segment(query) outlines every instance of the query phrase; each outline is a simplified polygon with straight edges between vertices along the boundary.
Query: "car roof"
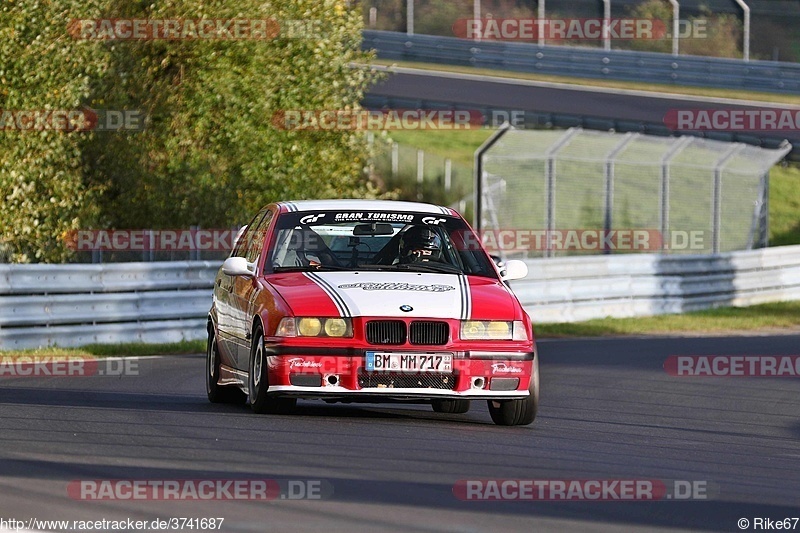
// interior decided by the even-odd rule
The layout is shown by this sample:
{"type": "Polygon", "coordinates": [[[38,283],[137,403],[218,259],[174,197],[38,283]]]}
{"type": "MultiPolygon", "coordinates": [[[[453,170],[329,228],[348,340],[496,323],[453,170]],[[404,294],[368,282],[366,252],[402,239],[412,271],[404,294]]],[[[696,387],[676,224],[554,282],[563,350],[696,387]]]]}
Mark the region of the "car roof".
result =
{"type": "Polygon", "coordinates": [[[290,212],[299,211],[322,211],[341,210],[345,211],[364,210],[426,213],[436,214],[457,215],[457,213],[449,208],[426,203],[385,200],[343,199],[333,199],[329,200],[310,200],[279,202],[280,205],[290,212]]]}

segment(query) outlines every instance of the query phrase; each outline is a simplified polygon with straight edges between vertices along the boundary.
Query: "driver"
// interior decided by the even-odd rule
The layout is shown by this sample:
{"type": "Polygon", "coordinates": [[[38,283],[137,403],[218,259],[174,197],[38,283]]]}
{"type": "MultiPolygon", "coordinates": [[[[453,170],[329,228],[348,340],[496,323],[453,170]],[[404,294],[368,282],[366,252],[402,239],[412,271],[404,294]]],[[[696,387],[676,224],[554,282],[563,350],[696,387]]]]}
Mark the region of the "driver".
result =
{"type": "Polygon", "coordinates": [[[413,226],[405,231],[401,238],[399,245],[399,255],[398,262],[401,264],[435,261],[442,261],[442,240],[436,233],[425,226],[413,226]]]}

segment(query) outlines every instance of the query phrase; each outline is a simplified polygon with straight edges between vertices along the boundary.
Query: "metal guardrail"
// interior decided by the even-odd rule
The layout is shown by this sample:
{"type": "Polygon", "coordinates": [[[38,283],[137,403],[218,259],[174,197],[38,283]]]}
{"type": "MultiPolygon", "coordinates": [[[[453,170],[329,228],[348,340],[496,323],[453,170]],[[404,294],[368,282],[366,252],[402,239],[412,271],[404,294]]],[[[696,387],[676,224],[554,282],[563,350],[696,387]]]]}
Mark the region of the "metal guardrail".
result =
{"type": "Polygon", "coordinates": [[[362,48],[376,50],[379,58],[388,59],[469,66],[553,75],[640,82],[761,91],[788,94],[800,93],[800,64],[771,61],[762,61],[692,56],[647,52],[596,49],[548,45],[540,47],[536,44],[488,41],[474,41],[458,38],[368,30],[364,30],[362,48]]]}
{"type": "Polygon", "coordinates": [[[529,277],[511,284],[534,322],[571,322],[596,318],[646,316],[690,311],[722,306],[737,306],[800,299],[800,246],[789,246],[714,255],[692,256],[670,256],[653,254],[579,257],[528,260],[529,277]]]}
{"type": "Polygon", "coordinates": [[[200,339],[205,335],[206,316],[211,304],[211,288],[220,263],[199,261],[193,262],[176,262],[49,265],[0,265],[0,349],[22,349],[56,345],[66,347],[98,343],[144,342],[153,343],[200,339]]]}
{"type": "MultiPolygon", "coordinates": [[[[220,264],[208,262],[169,262],[90,265],[0,265],[0,349],[21,349],[56,345],[66,347],[97,343],[142,342],[159,343],[203,338],[214,277],[220,264]]],[[[707,256],[624,255],[537,259],[528,261],[530,273],[527,278],[512,283],[514,289],[535,323],[575,321],[608,316],[617,317],[641,316],[701,309],[717,306],[742,305],[800,299],[800,245],[707,256]]]]}
{"type": "Polygon", "coordinates": [[[54,265],[50,264],[14,265],[0,265],[0,296],[11,294],[36,294],[114,292],[174,289],[210,288],[221,262],[193,261],[178,261],[174,262],[87,264],[54,265]]]}

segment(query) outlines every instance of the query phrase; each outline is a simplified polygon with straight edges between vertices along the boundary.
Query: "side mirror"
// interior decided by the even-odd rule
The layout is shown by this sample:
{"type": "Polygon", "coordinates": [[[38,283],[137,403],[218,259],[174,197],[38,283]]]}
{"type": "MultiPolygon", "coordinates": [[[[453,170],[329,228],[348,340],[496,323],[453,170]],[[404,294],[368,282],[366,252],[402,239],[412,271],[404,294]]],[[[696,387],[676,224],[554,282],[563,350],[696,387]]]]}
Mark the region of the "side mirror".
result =
{"type": "Polygon", "coordinates": [[[503,281],[511,281],[525,278],[528,274],[528,267],[526,263],[520,260],[509,260],[505,262],[505,274],[503,277],[503,281]]]}
{"type": "Polygon", "coordinates": [[[252,277],[254,276],[254,272],[250,263],[243,257],[229,257],[223,262],[222,269],[223,273],[230,276],[237,276],[252,277]]]}

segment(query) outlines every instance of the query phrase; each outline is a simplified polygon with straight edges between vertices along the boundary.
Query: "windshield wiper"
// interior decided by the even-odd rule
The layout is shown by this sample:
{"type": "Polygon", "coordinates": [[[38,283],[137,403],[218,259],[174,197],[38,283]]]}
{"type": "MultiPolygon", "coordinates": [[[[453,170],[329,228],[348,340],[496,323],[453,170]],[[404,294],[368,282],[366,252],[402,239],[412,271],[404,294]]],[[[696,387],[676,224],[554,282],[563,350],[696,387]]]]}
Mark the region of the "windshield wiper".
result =
{"type": "Polygon", "coordinates": [[[394,270],[395,265],[370,264],[361,264],[356,267],[354,267],[350,270],[358,271],[359,270],[371,271],[394,270]]]}
{"type": "Polygon", "coordinates": [[[418,263],[410,263],[393,265],[399,270],[420,271],[427,272],[440,273],[461,274],[462,270],[458,267],[449,263],[431,262],[422,262],[418,263]]]}
{"type": "Polygon", "coordinates": [[[279,266],[273,267],[273,272],[279,273],[280,272],[307,272],[330,271],[345,271],[354,270],[353,268],[333,265],[308,265],[304,266],[296,265],[294,266],[279,266]]]}

